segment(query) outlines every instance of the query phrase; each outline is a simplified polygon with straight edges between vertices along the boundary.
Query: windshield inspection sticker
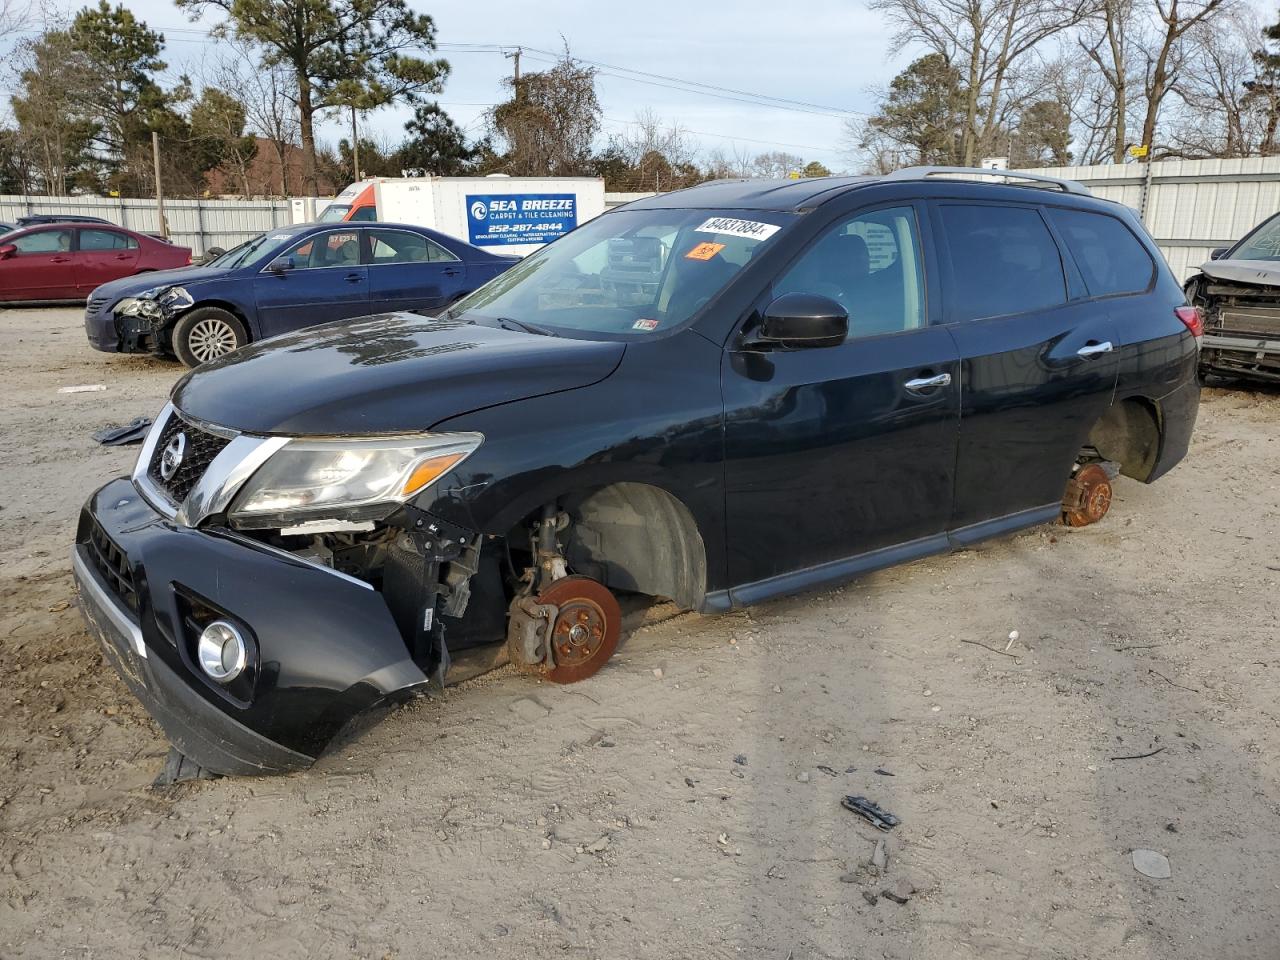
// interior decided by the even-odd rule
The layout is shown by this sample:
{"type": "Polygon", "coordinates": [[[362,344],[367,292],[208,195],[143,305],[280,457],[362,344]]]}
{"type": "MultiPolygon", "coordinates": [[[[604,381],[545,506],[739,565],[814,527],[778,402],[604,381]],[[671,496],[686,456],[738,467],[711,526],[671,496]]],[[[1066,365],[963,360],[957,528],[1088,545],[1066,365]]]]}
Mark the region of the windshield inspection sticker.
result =
{"type": "Polygon", "coordinates": [[[632,329],[649,332],[658,328],[659,321],[655,319],[639,319],[634,322],[632,329]]]}
{"type": "Polygon", "coordinates": [[[760,222],[722,217],[707,219],[701,226],[696,228],[696,232],[718,234],[741,237],[747,239],[759,241],[766,240],[779,230],[779,226],[760,222]]]}
{"type": "Polygon", "coordinates": [[[685,255],[686,259],[706,261],[711,259],[718,253],[725,248],[725,244],[710,242],[703,242],[696,246],[685,255]]]}

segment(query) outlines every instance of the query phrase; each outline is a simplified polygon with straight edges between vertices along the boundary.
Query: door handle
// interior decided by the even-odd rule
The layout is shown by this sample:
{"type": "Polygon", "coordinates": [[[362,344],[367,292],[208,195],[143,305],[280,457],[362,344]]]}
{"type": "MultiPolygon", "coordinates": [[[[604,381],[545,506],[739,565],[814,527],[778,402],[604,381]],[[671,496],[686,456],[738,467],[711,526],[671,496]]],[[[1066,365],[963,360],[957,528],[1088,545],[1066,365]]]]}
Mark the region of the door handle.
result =
{"type": "Polygon", "coordinates": [[[948,386],[952,383],[951,373],[943,373],[929,377],[921,377],[907,381],[904,385],[909,392],[918,393],[923,391],[948,386]]]}
{"type": "Polygon", "coordinates": [[[443,272],[445,276],[453,277],[459,275],[460,271],[456,269],[449,267],[451,268],[446,268],[443,272]]]}
{"type": "Polygon", "coordinates": [[[344,278],[346,282],[351,283],[358,283],[363,279],[362,275],[357,273],[353,273],[348,275],[344,278]]]}
{"type": "Polygon", "coordinates": [[[52,263],[61,263],[70,262],[71,258],[67,257],[55,257],[50,259],[52,263]]]}
{"type": "Polygon", "coordinates": [[[1100,343],[1087,344],[1079,349],[1076,354],[1080,357],[1087,359],[1099,355],[1111,352],[1113,348],[1111,341],[1105,341],[1100,343]]]}

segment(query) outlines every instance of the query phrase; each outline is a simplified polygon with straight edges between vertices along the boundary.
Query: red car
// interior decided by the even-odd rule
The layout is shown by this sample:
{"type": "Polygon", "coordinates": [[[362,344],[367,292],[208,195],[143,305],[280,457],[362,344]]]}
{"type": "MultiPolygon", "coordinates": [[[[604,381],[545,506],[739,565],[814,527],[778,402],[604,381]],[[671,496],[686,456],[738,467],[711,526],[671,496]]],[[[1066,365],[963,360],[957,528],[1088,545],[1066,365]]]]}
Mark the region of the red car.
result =
{"type": "Polygon", "coordinates": [[[192,261],[190,249],[113,225],[69,222],[28,227],[0,236],[0,302],[45,301],[84,301],[97,286],[110,281],[144,272],[188,266],[192,261]]]}

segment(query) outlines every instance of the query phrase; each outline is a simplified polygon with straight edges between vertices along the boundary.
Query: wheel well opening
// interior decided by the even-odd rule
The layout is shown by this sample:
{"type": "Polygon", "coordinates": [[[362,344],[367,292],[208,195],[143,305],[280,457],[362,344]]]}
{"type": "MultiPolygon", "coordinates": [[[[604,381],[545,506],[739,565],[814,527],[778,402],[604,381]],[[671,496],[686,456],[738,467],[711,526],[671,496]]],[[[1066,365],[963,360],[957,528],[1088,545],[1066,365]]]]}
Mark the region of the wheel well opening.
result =
{"type": "Polygon", "coordinates": [[[175,316],[169,327],[170,332],[179,320],[193,310],[205,307],[214,307],[225,311],[233,315],[244,327],[246,334],[246,342],[253,342],[253,330],[245,314],[238,307],[228,302],[214,299],[198,301],[190,308],[175,316]]]}
{"type": "Polygon", "coordinates": [[[572,521],[563,536],[565,558],[570,568],[615,589],[670,599],[685,609],[700,607],[706,588],[706,560],[704,544],[694,518],[686,506],[670,493],[645,483],[619,482],[597,489],[566,495],[560,502],[572,521]]]}
{"type": "Polygon", "coordinates": [[[1159,455],[1161,431],[1159,410],[1153,402],[1139,398],[1129,398],[1113,405],[1091,429],[1088,442],[1104,459],[1120,463],[1123,475],[1142,481],[1147,480],[1153,471],[1159,455]]]}

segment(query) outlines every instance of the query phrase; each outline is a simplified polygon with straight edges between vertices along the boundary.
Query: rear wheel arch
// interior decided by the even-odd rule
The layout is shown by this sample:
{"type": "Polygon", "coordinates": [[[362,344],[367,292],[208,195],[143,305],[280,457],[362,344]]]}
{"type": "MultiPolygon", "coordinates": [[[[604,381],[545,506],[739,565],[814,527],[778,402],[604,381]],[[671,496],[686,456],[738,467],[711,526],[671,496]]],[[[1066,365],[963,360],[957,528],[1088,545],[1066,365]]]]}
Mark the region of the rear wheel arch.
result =
{"type": "Polygon", "coordinates": [[[1123,475],[1142,481],[1149,480],[1159,458],[1163,428],[1159,404],[1144,397],[1130,397],[1114,403],[1090,430],[1088,442],[1104,459],[1119,463],[1123,475]]]}

